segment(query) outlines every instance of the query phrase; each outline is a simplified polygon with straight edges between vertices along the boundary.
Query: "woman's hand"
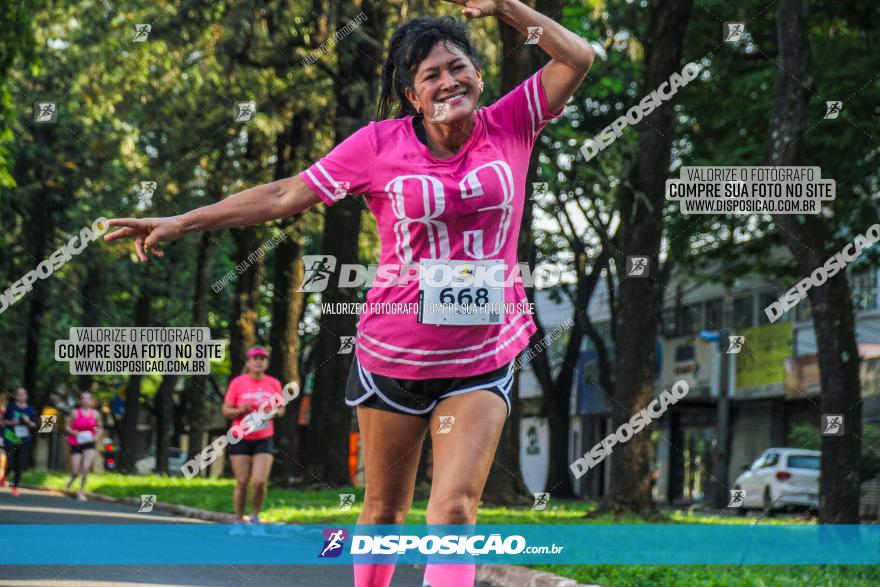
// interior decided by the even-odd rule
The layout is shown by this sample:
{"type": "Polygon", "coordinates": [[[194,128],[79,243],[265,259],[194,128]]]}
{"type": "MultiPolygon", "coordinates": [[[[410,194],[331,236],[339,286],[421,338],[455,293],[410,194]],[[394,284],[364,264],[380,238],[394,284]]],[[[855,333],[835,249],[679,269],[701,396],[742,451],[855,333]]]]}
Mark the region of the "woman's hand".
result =
{"type": "Polygon", "coordinates": [[[472,19],[480,18],[495,15],[498,11],[504,0],[445,0],[463,6],[462,15],[467,18],[472,19]]]}
{"type": "Polygon", "coordinates": [[[137,219],[133,218],[113,219],[109,220],[109,226],[119,226],[123,228],[104,236],[104,240],[108,242],[122,238],[135,237],[135,248],[139,259],[143,262],[148,261],[147,252],[161,258],[165,254],[157,247],[158,243],[174,241],[185,234],[182,223],[177,216],[157,218],[137,219]]]}

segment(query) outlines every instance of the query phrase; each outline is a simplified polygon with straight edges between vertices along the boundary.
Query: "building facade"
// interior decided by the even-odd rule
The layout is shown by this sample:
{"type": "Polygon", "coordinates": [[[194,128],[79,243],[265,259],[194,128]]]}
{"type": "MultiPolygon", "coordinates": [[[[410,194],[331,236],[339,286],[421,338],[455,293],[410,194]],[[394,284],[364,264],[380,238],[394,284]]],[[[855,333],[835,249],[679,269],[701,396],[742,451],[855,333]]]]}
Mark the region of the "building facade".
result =
{"type": "MultiPolygon", "coordinates": [[[[656,341],[655,387],[658,393],[680,379],[689,383],[689,395],[671,407],[647,432],[651,437],[655,500],[660,503],[682,505],[711,500],[714,485],[730,487],[740,472],[767,448],[791,446],[793,429],[806,424],[818,428],[821,418],[817,349],[808,300],[802,302],[771,325],[762,310],[791,286],[756,277],[737,280],[732,286],[672,280],[666,289],[663,315],[656,341]],[[729,456],[724,472],[715,471],[720,429],[728,430],[729,456]],[[740,350],[731,349],[731,340],[719,340],[721,330],[739,338],[740,350]],[[722,382],[723,357],[727,360],[727,382],[722,382]],[[722,409],[722,394],[727,394],[727,409],[722,409]]],[[[849,276],[856,313],[856,334],[860,359],[863,423],[880,423],[880,305],[877,268],[849,276]]],[[[582,346],[572,398],[570,452],[572,462],[612,431],[609,397],[601,387],[594,344],[586,338],[582,346]]],[[[527,366],[521,375],[520,390],[523,405],[522,442],[523,472],[530,489],[539,492],[546,473],[546,422],[536,416],[541,390],[527,366]]],[[[613,344],[610,334],[611,315],[604,280],[600,280],[587,311],[613,357],[613,344]]],[[[554,301],[545,291],[535,292],[538,316],[546,332],[571,317],[573,308],[566,301],[554,301]]],[[[577,493],[586,498],[599,499],[607,492],[611,456],[574,482],[577,493]]],[[[550,350],[557,358],[567,338],[563,337],[550,350]]]]}

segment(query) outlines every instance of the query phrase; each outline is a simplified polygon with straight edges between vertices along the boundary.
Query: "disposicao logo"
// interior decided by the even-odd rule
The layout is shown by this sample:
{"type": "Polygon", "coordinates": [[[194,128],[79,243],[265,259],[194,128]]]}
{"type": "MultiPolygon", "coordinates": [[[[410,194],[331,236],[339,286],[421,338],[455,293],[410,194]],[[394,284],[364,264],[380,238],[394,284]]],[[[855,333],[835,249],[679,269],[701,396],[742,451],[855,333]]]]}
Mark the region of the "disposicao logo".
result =
{"type": "Polygon", "coordinates": [[[343,553],[345,540],[348,538],[348,532],[343,529],[323,529],[324,541],[322,550],[317,558],[333,558],[338,557],[343,553]]]}

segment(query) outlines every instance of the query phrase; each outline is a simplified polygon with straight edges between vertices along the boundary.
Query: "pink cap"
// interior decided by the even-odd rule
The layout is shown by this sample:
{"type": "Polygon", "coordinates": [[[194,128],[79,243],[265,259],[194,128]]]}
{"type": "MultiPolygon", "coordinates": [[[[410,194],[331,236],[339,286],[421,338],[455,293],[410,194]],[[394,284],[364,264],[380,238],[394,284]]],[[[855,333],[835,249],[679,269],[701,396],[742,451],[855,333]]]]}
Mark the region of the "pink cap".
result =
{"type": "Polygon", "coordinates": [[[268,351],[264,347],[258,346],[254,346],[248,351],[246,356],[248,357],[260,356],[264,356],[268,357],[269,355],[268,351]]]}

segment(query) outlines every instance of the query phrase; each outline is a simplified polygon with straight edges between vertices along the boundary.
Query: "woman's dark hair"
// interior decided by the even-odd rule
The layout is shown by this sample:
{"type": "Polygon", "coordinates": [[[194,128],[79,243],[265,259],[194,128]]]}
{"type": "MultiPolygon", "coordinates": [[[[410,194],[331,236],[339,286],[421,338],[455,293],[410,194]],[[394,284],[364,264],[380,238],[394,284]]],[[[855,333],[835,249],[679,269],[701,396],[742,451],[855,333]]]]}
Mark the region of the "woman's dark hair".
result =
{"type": "Polygon", "coordinates": [[[405,95],[404,90],[413,86],[413,76],[419,65],[429,54],[437,44],[447,42],[461,50],[471,61],[476,68],[482,68],[481,60],[475,48],[468,37],[467,28],[451,16],[437,18],[415,18],[397,29],[391,39],[387,58],[383,67],[380,95],[376,118],[380,120],[387,118],[418,114],[405,95]],[[398,101],[396,113],[394,101],[398,101]]]}

